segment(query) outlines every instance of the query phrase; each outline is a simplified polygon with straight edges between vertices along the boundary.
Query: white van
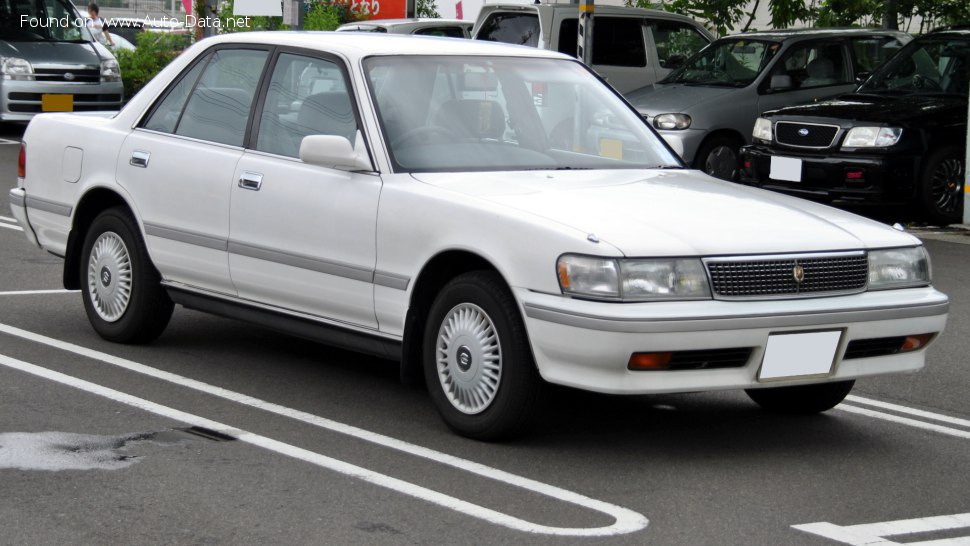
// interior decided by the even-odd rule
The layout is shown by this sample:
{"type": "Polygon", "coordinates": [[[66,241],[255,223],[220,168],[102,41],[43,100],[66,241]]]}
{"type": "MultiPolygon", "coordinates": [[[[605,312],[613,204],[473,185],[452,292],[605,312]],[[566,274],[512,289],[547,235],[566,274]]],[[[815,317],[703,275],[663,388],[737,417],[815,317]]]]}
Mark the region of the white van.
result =
{"type": "MultiPolygon", "coordinates": [[[[655,83],[713,40],[713,35],[699,23],[685,16],[662,11],[618,6],[596,5],[594,15],[593,61],[592,68],[622,94],[655,83]]],[[[534,4],[498,3],[484,5],[479,13],[473,32],[474,39],[524,45],[559,51],[575,56],[578,42],[578,3],[559,3],[542,0],[534,4]]]]}

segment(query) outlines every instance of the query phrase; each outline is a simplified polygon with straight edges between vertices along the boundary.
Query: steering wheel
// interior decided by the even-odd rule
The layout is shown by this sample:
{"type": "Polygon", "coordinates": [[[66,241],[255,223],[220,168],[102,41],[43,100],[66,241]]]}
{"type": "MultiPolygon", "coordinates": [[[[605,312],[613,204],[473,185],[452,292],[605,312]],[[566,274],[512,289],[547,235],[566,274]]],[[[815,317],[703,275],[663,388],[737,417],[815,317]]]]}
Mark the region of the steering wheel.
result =
{"type": "Polygon", "coordinates": [[[458,137],[448,128],[438,125],[423,125],[407,130],[391,142],[391,148],[403,148],[415,145],[426,145],[438,143],[452,142],[458,137]]]}
{"type": "Polygon", "coordinates": [[[943,90],[940,84],[934,80],[925,77],[917,73],[912,76],[911,85],[916,89],[927,89],[933,91],[941,91],[943,90]]]}

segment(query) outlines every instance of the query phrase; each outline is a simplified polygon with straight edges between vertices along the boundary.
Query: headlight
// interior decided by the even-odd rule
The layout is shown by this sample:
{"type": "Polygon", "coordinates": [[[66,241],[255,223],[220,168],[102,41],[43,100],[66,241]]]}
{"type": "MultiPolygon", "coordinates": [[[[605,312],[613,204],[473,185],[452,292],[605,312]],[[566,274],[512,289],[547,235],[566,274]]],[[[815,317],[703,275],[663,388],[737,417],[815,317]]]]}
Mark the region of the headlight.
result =
{"type": "Polygon", "coordinates": [[[758,118],[755,123],[752,135],[753,139],[763,141],[767,143],[771,142],[773,138],[772,128],[772,124],[770,120],[765,118],[758,118]]]}
{"type": "Polygon", "coordinates": [[[101,61],[101,82],[116,82],[121,81],[121,76],[119,64],[115,59],[106,59],[101,61]]]}
{"type": "Polygon", "coordinates": [[[690,299],[711,299],[711,294],[705,269],[699,259],[613,259],[571,255],[564,255],[559,259],[558,266],[559,283],[564,294],[590,298],[618,301],[681,300],[690,299]]]}
{"type": "Polygon", "coordinates": [[[688,114],[674,113],[658,114],[654,119],[654,125],[657,129],[672,130],[683,130],[689,128],[691,124],[691,118],[688,114]]]}
{"type": "Polygon", "coordinates": [[[896,144],[900,139],[902,132],[902,128],[880,127],[855,127],[848,132],[843,143],[843,147],[887,147],[896,144]]]}
{"type": "Polygon", "coordinates": [[[928,285],[931,280],[931,267],[929,257],[924,248],[920,246],[916,247],[869,251],[869,290],[879,290],[920,286],[928,285]]]}
{"type": "Polygon", "coordinates": [[[34,80],[34,75],[31,64],[26,59],[11,57],[0,57],[0,72],[3,76],[3,79],[11,80],[30,81],[34,80]]]}

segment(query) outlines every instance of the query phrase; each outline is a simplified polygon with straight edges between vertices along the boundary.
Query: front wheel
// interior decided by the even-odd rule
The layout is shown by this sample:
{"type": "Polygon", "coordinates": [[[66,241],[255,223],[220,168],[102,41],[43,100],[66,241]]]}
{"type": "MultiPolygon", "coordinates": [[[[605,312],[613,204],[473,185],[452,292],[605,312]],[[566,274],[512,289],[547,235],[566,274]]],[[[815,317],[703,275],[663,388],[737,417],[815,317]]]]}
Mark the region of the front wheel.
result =
{"type": "Polygon", "coordinates": [[[844,400],[854,386],[854,380],[806,385],[745,390],[749,397],[765,410],[781,413],[794,414],[813,414],[823,412],[833,408],[844,400]]]}
{"type": "Polygon", "coordinates": [[[544,386],[535,366],[524,325],[512,295],[502,279],[493,272],[477,271],[460,275],[448,283],[439,293],[431,307],[425,329],[423,357],[426,383],[435,406],[449,428],[463,436],[483,440],[496,440],[509,438],[526,432],[539,408],[544,386]]]}
{"type": "Polygon", "coordinates": [[[170,320],[174,305],[160,284],[161,278],[151,261],[134,219],[129,211],[122,207],[114,207],[103,212],[92,222],[84,242],[80,278],[85,309],[90,322],[100,336],[110,341],[135,344],[151,342],[162,333],[170,320]]]}
{"type": "Polygon", "coordinates": [[[695,167],[709,175],[723,180],[734,181],[738,180],[739,167],[740,143],[735,139],[724,136],[716,136],[705,142],[699,150],[695,159],[695,167]]]}
{"type": "Polygon", "coordinates": [[[939,225],[946,225],[960,222],[963,214],[964,198],[965,169],[962,148],[946,148],[931,155],[921,176],[919,192],[923,207],[929,221],[939,225]]]}

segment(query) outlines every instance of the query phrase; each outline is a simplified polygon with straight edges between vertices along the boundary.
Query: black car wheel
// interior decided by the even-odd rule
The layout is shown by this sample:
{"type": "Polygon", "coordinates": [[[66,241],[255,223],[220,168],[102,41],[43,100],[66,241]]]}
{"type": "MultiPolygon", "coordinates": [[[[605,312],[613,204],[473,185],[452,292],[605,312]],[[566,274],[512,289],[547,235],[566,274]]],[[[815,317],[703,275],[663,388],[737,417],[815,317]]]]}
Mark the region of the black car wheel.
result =
{"type": "Polygon", "coordinates": [[[964,202],[964,175],[965,169],[962,148],[946,148],[930,155],[921,177],[920,193],[923,209],[929,221],[936,224],[943,225],[960,222],[962,218],[964,202]]]}
{"type": "Polygon", "coordinates": [[[764,409],[773,412],[792,414],[811,414],[823,412],[833,408],[844,400],[854,386],[854,380],[809,385],[756,389],[749,389],[745,391],[751,399],[764,409]]]}
{"type": "Polygon", "coordinates": [[[735,139],[725,136],[716,136],[706,141],[699,150],[695,159],[695,167],[709,175],[723,180],[736,181],[739,173],[740,142],[735,139]]]}
{"type": "Polygon", "coordinates": [[[161,278],[151,261],[134,219],[126,208],[114,207],[103,212],[95,218],[87,233],[83,249],[80,277],[84,307],[90,322],[100,336],[110,341],[135,344],[151,342],[162,333],[170,320],[174,305],[161,285],[161,278]]]}
{"type": "Polygon", "coordinates": [[[424,363],[426,384],[436,408],[448,426],[460,435],[482,440],[498,440],[512,437],[527,431],[540,405],[544,384],[537,371],[523,322],[513,296],[501,278],[493,272],[477,271],[460,275],[448,283],[437,296],[430,310],[424,336],[424,363]]]}

